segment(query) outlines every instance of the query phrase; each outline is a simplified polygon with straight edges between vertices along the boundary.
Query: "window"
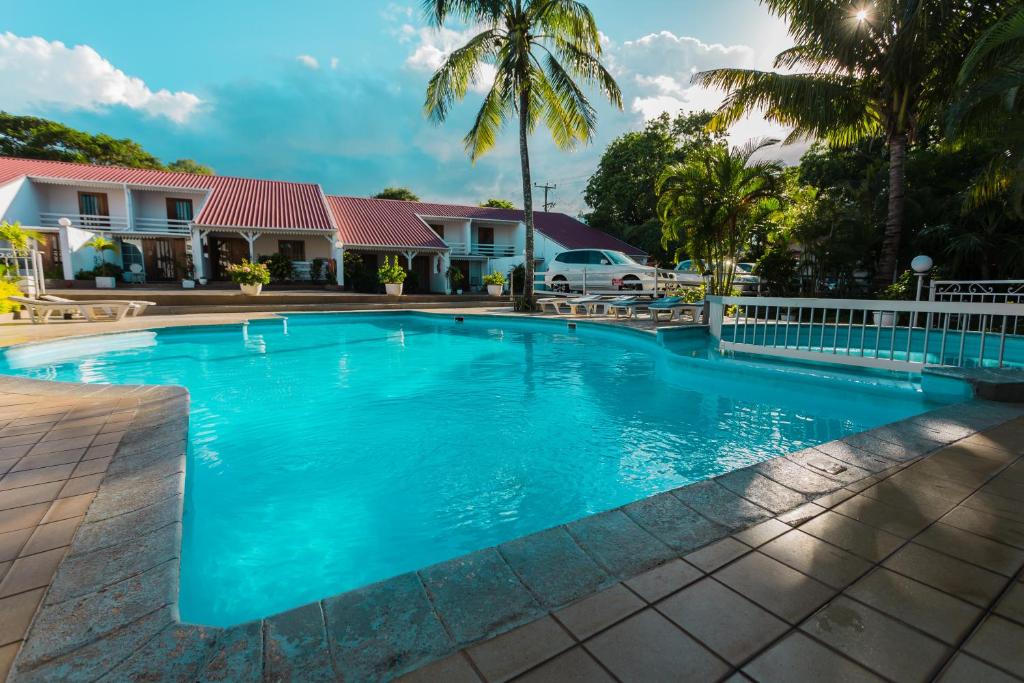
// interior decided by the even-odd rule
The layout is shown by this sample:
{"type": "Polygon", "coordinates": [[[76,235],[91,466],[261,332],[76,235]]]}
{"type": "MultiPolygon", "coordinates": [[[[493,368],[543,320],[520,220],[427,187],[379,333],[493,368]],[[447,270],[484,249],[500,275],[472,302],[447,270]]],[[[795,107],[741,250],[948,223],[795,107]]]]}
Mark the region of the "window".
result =
{"type": "Polygon", "coordinates": [[[109,207],[106,193],[90,193],[78,192],[79,213],[83,216],[82,221],[83,225],[94,226],[110,226],[109,218],[96,218],[98,217],[109,217],[109,207]]]}
{"type": "Polygon", "coordinates": [[[556,257],[556,261],[568,264],[586,264],[587,252],[583,251],[572,251],[570,252],[563,252],[556,257]]]}
{"type": "Polygon", "coordinates": [[[603,265],[603,262],[610,262],[603,252],[597,251],[586,251],[586,265],[603,265]]]}
{"type": "Polygon", "coordinates": [[[431,224],[430,227],[438,236],[443,239],[445,234],[445,226],[442,224],[431,224]]]}
{"type": "Polygon", "coordinates": [[[305,242],[301,240],[280,240],[278,243],[278,253],[292,261],[305,261],[305,242]]]}
{"type": "Polygon", "coordinates": [[[612,264],[621,265],[634,265],[636,262],[630,259],[623,253],[615,251],[607,251],[603,252],[605,256],[612,264]]]}
{"type": "Polygon", "coordinates": [[[481,244],[494,245],[494,229],[492,228],[478,227],[478,243],[481,244]]]}
{"type": "Polygon", "coordinates": [[[193,204],[191,199],[166,198],[167,216],[168,220],[191,221],[193,218],[193,204]]]}

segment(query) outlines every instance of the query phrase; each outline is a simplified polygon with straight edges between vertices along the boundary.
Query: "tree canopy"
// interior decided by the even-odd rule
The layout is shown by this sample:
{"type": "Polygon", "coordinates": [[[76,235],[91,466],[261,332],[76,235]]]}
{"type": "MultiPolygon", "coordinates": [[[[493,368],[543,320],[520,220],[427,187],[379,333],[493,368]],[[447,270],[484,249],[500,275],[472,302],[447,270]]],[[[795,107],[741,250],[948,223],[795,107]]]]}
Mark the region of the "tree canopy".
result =
{"type": "Polygon", "coordinates": [[[490,198],[479,205],[480,207],[489,208],[514,209],[515,207],[512,201],[498,198],[490,198]]]}
{"type": "Polygon", "coordinates": [[[411,189],[404,187],[387,187],[372,197],[376,199],[387,199],[407,201],[420,201],[420,197],[414,193],[411,189]]]}
{"type": "Polygon", "coordinates": [[[18,116],[0,111],[0,155],[37,159],[64,161],[160,170],[166,170],[213,175],[213,169],[189,159],[181,159],[166,165],[136,142],[126,138],[118,139],[102,133],[92,134],[43,118],[28,116],[18,116]]]}

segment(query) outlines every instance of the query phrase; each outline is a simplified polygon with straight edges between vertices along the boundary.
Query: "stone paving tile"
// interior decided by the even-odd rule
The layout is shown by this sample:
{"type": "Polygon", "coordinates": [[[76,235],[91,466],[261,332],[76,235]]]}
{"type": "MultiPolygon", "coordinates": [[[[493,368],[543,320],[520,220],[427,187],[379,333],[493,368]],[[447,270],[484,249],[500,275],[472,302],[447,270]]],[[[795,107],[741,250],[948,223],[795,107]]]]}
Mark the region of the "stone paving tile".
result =
{"type": "Polygon", "coordinates": [[[23,470],[11,473],[0,479],[0,490],[8,490],[28,486],[66,480],[71,474],[75,467],[73,463],[29,470],[23,470]]]}
{"type": "Polygon", "coordinates": [[[959,652],[938,679],[944,683],[1012,683],[1019,680],[975,658],[959,652]]]}
{"type": "Polygon", "coordinates": [[[704,573],[682,560],[676,559],[625,581],[625,585],[649,602],[654,602],[701,578],[704,573]]]}
{"type": "Polygon", "coordinates": [[[915,543],[971,563],[1006,576],[1013,576],[1024,564],[1024,551],[943,523],[939,521],[914,538],[915,543]]]}
{"type": "Polygon", "coordinates": [[[232,683],[256,683],[262,680],[263,652],[262,624],[258,620],[220,631],[213,646],[210,657],[199,671],[196,680],[201,683],[216,681],[232,683]]]}
{"type": "Polygon", "coordinates": [[[555,616],[576,638],[583,640],[638,611],[645,607],[645,602],[621,584],[612,587],[576,602],[556,612],[555,616]]]}
{"type": "Polygon", "coordinates": [[[619,509],[586,517],[569,524],[567,528],[577,542],[613,576],[620,577],[632,576],[674,557],[675,553],[668,547],[645,531],[619,509]]]}
{"type": "Polygon", "coordinates": [[[825,454],[814,447],[786,455],[784,459],[791,461],[820,475],[843,484],[849,484],[870,476],[871,472],[863,468],[837,459],[825,454]]]}
{"type": "Polygon", "coordinates": [[[793,527],[797,527],[809,521],[820,514],[824,513],[827,509],[815,503],[810,502],[793,509],[777,517],[777,519],[793,527]]]}
{"type": "Polygon", "coordinates": [[[56,500],[48,509],[42,519],[42,523],[50,523],[74,517],[82,517],[86,512],[95,496],[94,492],[86,494],[56,500]]]}
{"type": "Polygon", "coordinates": [[[0,510],[19,507],[51,501],[58,497],[58,493],[65,483],[62,481],[48,483],[16,488],[0,492],[0,510]]]}
{"type": "Polygon", "coordinates": [[[943,523],[953,526],[1019,549],[1024,550],[1024,524],[1019,524],[1002,517],[960,506],[950,512],[941,519],[943,523]]]}
{"type": "Polygon", "coordinates": [[[815,499],[813,503],[822,507],[830,509],[837,505],[854,496],[856,492],[843,488],[832,493],[815,499]]]}
{"type": "Polygon", "coordinates": [[[964,651],[1024,679],[1024,626],[1015,623],[996,615],[990,615],[981,625],[964,646],[964,651]]]}
{"type": "Polygon", "coordinates": [[[618,678],[623,681],[688,680],[712,680],[723,677],[730,671],[728,665],[672,624],[654,609],[647,609],[591,639],[585,643],[586,649],[618,678]]]}
{"type": "Polygon", "coordinates": [[[714,480],[708,480],[677,489],[670,492],[689,507],[695,510],[703,516],[732,530],[742,529],[764,520],[772,516],[771,512],[737,495],[714,480]]]}
{"type": "Polygon", "coordinates": [[[870,569],[871,564],[846,551],[799,530],[793,530],[776,538],[760,547],[759,551],[834,588],[841,589],[854,581],[870,569]]]}
{"type": "Polygon", "coordinates": [[[552,618],[548,616],[520,627],[475,646],[468,648],[467,652],[487,681],[506,681],[538,665],[575,645],[573,638],[552,618]]]}
{"type": "Polygon", "coordinates": [[[791,623],[796,623],[828,601],[836,593],[833,589],[759,552],[753,552],[714,573],[714,577],[735,591],[791,623]]]}
{"type": "Polygon", "coordinates": [[[3,562],[16,559],[19,555],[24,545],[31,536],[34,530],[31,528],[25,528],[0,534],[0,562],[3,562]]]}
{"type": "Polygon", "coordinates": [[[790,489],[809,496],[819,496],[833,491],[841,487],[839,483],[830,478],[822,476],[783,457],[770,459],[756,465],[752,469],[766,477],[790,489]]]}
{"type": "Polygon", "coordinates": [[[885,458],[856,447],[844,441],[834,441],[813,447],[817,450],[835,459],[871,472],[880,472],[893,465],[894,461],[885,458]]]}
{"type": "Polygon", "coordinates": [[[532,670],[516,680],[525,683],[614,683],[615,679],[582,647],[576,647],[562,654],[539,667],[532,670]]]}
{"type": "Polygon", "coordinates": [[[460,652],[427,665],[396,679],[400,683],[482,683],[482,679],[477,674],[467,659],[465,654],[460,652]]]}
{"type": "Polygon", "coordinates": [[[557,607],[583,596],[590,594],[609,581],[609,577],[576,543],[564,528],[557,527],[499,545],[499,552],[513,570],[546,607],[557,607]]]}
{"type": "Polygon", "coordinates": [[[106,675],[98,680],[104,683],[159,681],[197,681],[200,667],[209,660],[218,632],[214,629],[192,626],[170,624],[106,675]]]}
{"type": "Polygon", "coordinates": [[[904,622],[950,645],[956,646],[982,614],[981,609],[948,594],[883,568],[878,568],[849,588],[846,594],[894,618],[904,622]]]}
{"type": "Polygon", "coordinates": [[[0,681],[5,680],[14,663],[15,657],[20,647],[20,643],[11,643],[0,647],[0,681]]]}
{"type": "Polygon", "coordinates": [[[711,544],[684,557],[687,562],[708,573],[712,572],[724,565],[751,551],[749,546],[736,540],[730,536],[717,542],[711,544]]]}
{"type": "Polygon", "coordinates": [[[76,551],[81,553],[127,542],[166,526],[177,523],[182,519],[183,496],[178,495],[149,506],[121,515],[83,524],[78,531],[76,538],[76,551]]]}
{"type": "Polygon", "coordinates": [[[705,578],[657,604],[656,609],[732,665],[738,666],[789,629],[788,624],[711,578],[705,578]]]}
{"type": "Polygon", "coordinates": [[[275,681],[333,681],[338,677],[334,670],[326,635],[326,624],[320,603],[312,603],[265,619],[264,673],[266,677],[275,681]]]}
{"type": "Polygon", "coordinates": [[[993,610],[999,615],[1017,622],[1024,625],[1024,583],[1017,583],[1011,586],[1001,598],[993,610]]]}
{"type": "Polygon", "coordinates": [[[922,531],[940,516],[922,511],[893,506],[860,494],[832,508],[835,512],[904,538],[911,538],[922,531]]]}
{"type": "Polygon", "coordinates": [[[56,570],[66,552],[66,548],[58,548],[31,555],[23,556],[13,562],[11,567],[0,582],[0,598],[36,588],[44,588],[49,585],[56,570]]]}
{"type": "Polygon", "coordinates": [[[737,470],[716,478],[719,483],[736,494],[748,500],[777,514],[787,511],[807,501],[806,496],[753,471],[747,470],[737,470]]]}
{"type": "Polygon", "coordinates": [[[799,632],[793,632],[744,667],[744,671],[756,680],[763,683],[791,683],[795,681],[828,681],[832,683],[856,683],[881,682],[883,679],[799,632]]]}
{"type": "Polygon", "coordinates": [[[336,669],[355,680],[380,679],[390,672],[407,670],[450,653],[452,641],[434,612],[424,589],[416,575],[409,573],[325,600],[323,605],[330,647],[336,669]]]}
{"type": "Polygon", "coordinates": [[[28,456],[20,459],[16,465],[11,468],[10,472],[15,472],[72,463],[77,463],[85,453],[85,448],[80,449],[63,451],[42,455],[28,456]]]}
{"type": "Polygon", "coordinates": [[[38,589],[10,596],[6,598],[0,598],[0,612],[4,617],[0,622],[0,645],[5,645],[22,639],[46,589],[38,589]]]}
{"type": "Polygon", "coordinates": [[[802,624],[801,629],[810,636],[825,643],[873,671],[896,681],[927,681],[933,676],[951,653],[950,648],[868,607],[843,597],[839,597],[802,624]]]}
{"type": "Polygon", "coordinates": [[[541,615],[543,610],[493,547],[429,567],[419,572],[433,604],[457,643],[467,644],[489,635],[524,623],[541,615]]]}
{"type": "Polygon", "coordinates": [[[1004,577],[979,567],[912,543],[903,547],[886,560],[882,566],[960,598],[975,605],[986,607],[1002,589],[1006,582],[1004,577]]]}
{"type": "Polygon", "coordinates": [[[1024,506],[1018,501],[995,494],[987,492],[983,489],[966,498],[961,505],[965,507],[984,512],[1020,523],[1024,523],[1024,506]]]}
{"type": "Polygon", "coordinates": [[[662,493],[627,505],[622,508],[626,515],[660,541],[679,553],[686,553],[725,537],[728,533],[728,529],[700,515],[669,493],[662,493]]]}
{"type": "Polygon", "coordinates": [[[757,547],[784,533],[789,531],[790,527],[777,519],[773,518],[760,523],[734,535],[734,538],[752,547],[757,547]]]}

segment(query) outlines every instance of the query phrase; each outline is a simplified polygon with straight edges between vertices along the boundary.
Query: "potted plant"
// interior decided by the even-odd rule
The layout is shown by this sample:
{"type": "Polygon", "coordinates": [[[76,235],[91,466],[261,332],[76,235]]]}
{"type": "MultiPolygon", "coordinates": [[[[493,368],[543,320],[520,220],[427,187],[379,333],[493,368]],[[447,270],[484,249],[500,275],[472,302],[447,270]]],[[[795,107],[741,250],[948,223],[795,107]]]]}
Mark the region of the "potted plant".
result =
{"type": "MultiPolygon", "coordinates": [[[[897,280],[882,290],[878,295],[878,299],[894,301],[903,300],[910,300],[913,289],[912,280],[914,275],[908,270],[901,274],[897,280]]],[[[896,311],[872,311],[874,326],[891,327],[895,324],[896,311]]]]}
{"type": "Polygon", "coordinates": [[[182,287],[186,289],[194,289],[196,285],[196,281],[194,273],[194,263],[190,255],[186,255],[185,263],[175,262],[174,265],[176,272],[180,270],[183,274],[182,287]]]}
{"type": "Polygon", "coordinates": [[[390,296],[399,296],[402,294],[403,284],[407,276],[406,272],[399,264],[397,255],[391,260],[385,255],[384,264],[378,268],[378,281],[385,286],[386,294],[390,296]]]}
{"type": "Polygon", "coordinates": [[[463,281],[465,276],[461,270],[452,265],[447,269],[446,274],[449,284],[449,290],[459,295],[463,294],[460,286],[463,281]]]}
{"type": "Polygon", "coordinates": [[[262,286],[270,282],[270,272],[265,265],[258,263],[252,263],[244,259],[238,264],[230,264],[227,269],[233,282],[239,284],[242,294],[250,296],[258,296],[262,290],[262,286]]]}
{"type": "Polygon", "coordinates": [[[96,288],[111,289],[116,287],[116,271],[121,269],[114,264],[107,262],[105,254],[109,252],[117,252],[117,244],[112,240],[100,235],[96,235],[85,244],[93,250],[95,254],[95,268],[93,272],[96,288]]]}
{"type": "Polygon", "coordinates": [[[483,282],[487,287],[487,291],[490,296],[501,296],[504,286],[506,282],[506,278],[504,274],[498,271],[495,271],[490,274],[483,276],[483,282]]]}

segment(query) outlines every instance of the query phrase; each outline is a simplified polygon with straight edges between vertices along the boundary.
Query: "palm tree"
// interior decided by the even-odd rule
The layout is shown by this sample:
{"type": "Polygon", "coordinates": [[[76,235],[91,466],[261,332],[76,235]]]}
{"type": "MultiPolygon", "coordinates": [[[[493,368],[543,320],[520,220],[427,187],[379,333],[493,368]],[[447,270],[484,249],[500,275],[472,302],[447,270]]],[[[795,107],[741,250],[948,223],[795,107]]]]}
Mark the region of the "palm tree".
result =
{"type": "Polygon", "coordinates": [[[27,255],[32,245],[32,241],[41,244],[45,244],[46,239],[43,234],[35,230],[25,228],[18,222],[10,223],[3,220],[0,224],[0,241],[6,241],[14,252],[21,256],[27,255]]]}
{"type": "MultiPolygon", "coordinates": [[[[542,121],[558,147],[568,149],[591,140],[596,126],[596,111],[576,81],[596,85],[612,104],[622,109],[621,93],[615,80],[600,62],[601,41],[593,16],[585,5],[574,0],[425,0],[424,7],[431,23],[439,27],[451,17],[480,29],[465,45],[452,52],[429,81],[424,111],[436,122],[444,122],[454,103],[463,99],[472,83],[481,78],[485,64],[494,69],[494,80],[463,143],[473,162],[495,145],[497,135],[509,118],[517,115],[523,191],[524,222],[526,226],[525,263],[525,283],[534,282],[534,221],[528,137],[542,121]]],[[[524,288],[525,305],[532,309],[533,287],[524,288]]]]}
{"type": "Polygon", "coordinates": [[[101,235],[97,234],[84,244],[95,252],[95,261],[97,270],[101,269],[105,263],[105,253],[109,251],[112,252],[117,252],[117,244],[112,240],[101,235]]]}
{"type": "Polygon", "coordinates": [[[935,117],[947,98],[971,37],[990,19],[994,4],[943,0],[839,0],[763,0],[771,11],[789,21],[789,33],[796,45],[776,56],[775,67],[788,72],[735,69],[718,69],[697,74],[693,81],[706,86],[724,88],[728,93],[711,126],[724,129],[752,110],[762,109],[770,120],[795,128],[787,141],[819,137],[834,146],[849,146],[868,137],[885,138],[889,151],[888,208],[884,236],[875,275],[876,288],[894,281],[903,227],[905,195],[905,165],[908,148],[923,122],[935,117]]]}
{"type": "Polygon", "coordinates": [[[764,139],[730,149],[724,142],[691,152],[683,163],[669,164],[657,182],[658,212],[662,225],[665,248],[675,242],[692,258],[703,262],[711,269],[710,294],[727,295],[731,292],[737,257],[748,242],[755,220],[767,210],[776,208],[784,187],[782,162],[769,160],[751,160],[754,153],[779,142],[773,139],[764,139]]]}
{"type": "Polygon", "coordinates": [[[947,133],[971,140],[998,140],[997,154],[988,168],[973,185],[968,197],[968,207],[972,209],[1009,191],[1013,210],[1020,217],[1024,217],[1024,100],[1024,6],[1019,5],[1006,13],[979,38],[964,61],[957,80],[958,96],[950,108],[947,119],[947,133]]]}

